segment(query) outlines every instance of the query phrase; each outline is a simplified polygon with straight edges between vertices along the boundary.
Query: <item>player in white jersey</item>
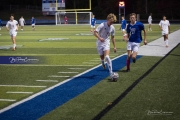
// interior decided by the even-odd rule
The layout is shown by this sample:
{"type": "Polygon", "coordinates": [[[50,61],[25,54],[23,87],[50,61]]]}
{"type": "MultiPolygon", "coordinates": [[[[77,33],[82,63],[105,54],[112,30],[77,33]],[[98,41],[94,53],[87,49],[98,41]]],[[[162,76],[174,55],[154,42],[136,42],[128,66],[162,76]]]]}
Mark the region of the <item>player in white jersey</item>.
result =
{"type": "Polygon", "coordinates": [[[168,35],[170,32],[170,24],[168,20],[166,20],[166,16],[163,16],[163,20],[160,21],[159,25],[162,32],[162,34],[164,38],[164,41],[167,48],[168,46],[168,35]]]}
{"type": "Polygon", "coordinates": [[[19,25],[17,21],[15,20],[14,19],[14,15],[12,15],[11,14],[10,19],[7,23],[6,25],[6,29],[8,30],[11,37],[13,43],[13,47],[12,50],[15,50],[16,48],[16,37],[19,25]]]}
{"type": "Polygon", "coordinates": [[[22,15],[20,19],[19,18],[19,23],[21,27],[22,32],[23,30],[24,25],[25,23],[26,25],[25,20],[22,15]]]}
{"type": "Polygon", "coordinates": [[[152,21],[152,14],[151,12],[148,18],[149,28],[148,26],[148,31],[152,31],[151,27],[152,21]]]}
{"type": "Polygon", "coordinates": [[[110,40],[109,36],[111,35],[111,39],[114,47],[114,52],[116,52],[116,47],[115,40],[114,35],[115,37],[115,29],[113,25],[112,24],[117,21],[116,16],[112,13],[107,16],[107,22],[104,22],[99,25],[94,32],[95,37],[97,37],[97,43],[96,41],[97,49],[98,53],[99,53],[103,68],[105,69],[106,68],[104,60],[106,60],[108,65],[109,70],[111,79],[112,79],[114,72],[113,74],[112,68],[112,64],[111,60],[109,56],[110,50],[110,40]]]}

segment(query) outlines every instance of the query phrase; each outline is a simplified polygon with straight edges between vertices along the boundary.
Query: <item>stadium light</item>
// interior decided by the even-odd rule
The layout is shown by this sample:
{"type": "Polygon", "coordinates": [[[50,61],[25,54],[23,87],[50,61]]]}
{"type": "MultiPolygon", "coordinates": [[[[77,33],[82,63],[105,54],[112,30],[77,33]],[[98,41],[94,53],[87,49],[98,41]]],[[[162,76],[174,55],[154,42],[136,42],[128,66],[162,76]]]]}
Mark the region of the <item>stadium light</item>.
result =
{"type": "Polygon", "coordinates": [[[124,1],[120,1],[119,3],[119,7],[122,8],[126,7],[125,6],[125,2],[124,1]]]}

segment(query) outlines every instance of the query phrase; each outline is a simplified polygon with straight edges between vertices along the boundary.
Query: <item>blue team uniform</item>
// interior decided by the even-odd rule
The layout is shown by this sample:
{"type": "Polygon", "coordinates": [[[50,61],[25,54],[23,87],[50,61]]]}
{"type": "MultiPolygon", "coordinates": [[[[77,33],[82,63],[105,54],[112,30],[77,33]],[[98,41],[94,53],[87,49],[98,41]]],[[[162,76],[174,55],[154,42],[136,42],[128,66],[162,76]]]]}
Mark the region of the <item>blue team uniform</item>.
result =
{"type": "Polygon", "coordinates": [[[140,22],[136,21],[136,23],[134,25],[130,24],[132,23],[128,24],[127,29],[127,33],[130,34],[129,41],[130,42],[141,43],[142,39],[141,31],[144,30],[144,25],[140,22]]]}
{"type": "Polygon", "coordinates": [[[126,29],[126,25],[127,23],[125,19],[121,21],[121,27],[122,29],[126,29]]]}
{"type": "Polygon", "coordinates": [[[0,28],[2,25],[2,20],[0,18],[0,28]]]}
{"type": "Polygon", "coordinates": [[[34,18],[32,18],[31,23],[34,24],[35,24],[36,19],[34,18]]]}
{"type": "Polygon", "coordinates": [[[91,25],[94,26],[95,26],[96,20],[96,18],[92,18],[91,21],[91,25]]]}

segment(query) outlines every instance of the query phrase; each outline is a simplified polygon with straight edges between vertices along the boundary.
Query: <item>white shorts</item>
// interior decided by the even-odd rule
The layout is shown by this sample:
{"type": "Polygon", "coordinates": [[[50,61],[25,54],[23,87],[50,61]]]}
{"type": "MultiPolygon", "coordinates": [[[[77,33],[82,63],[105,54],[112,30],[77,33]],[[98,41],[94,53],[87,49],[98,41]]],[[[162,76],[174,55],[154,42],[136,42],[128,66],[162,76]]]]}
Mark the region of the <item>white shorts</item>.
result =
{"type": "Polygon", "coordinates": [[[147,23],[152,24],[152,22],[150,21],[147,23]]]}
{"type": "Polygon", "coordinates": [[[95,28],[95,26],[91,25],[91,28],[95,28]]]}
{"type": "Polygon", "coordinates": [[[169,34],[169,31],[162,31],[162,35],[165,35],[169,34]]]}
{"type": "Polygon", "coordinates": [[[17,34],[18,33],[14,31],[9,33],[11,37],[15,37],[17,34]]]}
{"type": "Polygon", "coordinates": [[[138,49],[140,45],[140,43],[130,42],[128,42],[127,45],[127,50],[132,50],[130,51],[138,52],[138,49]]]}
{"type": "Polygon", "coordinates": [[[35,26],[35,24],[32,24],[32,26],[35,26]]]}
{"type": "Polygon", "coordinates": [[[20,24],[20,26],[24,26],[24,24],[20,24]]]}
{"type": "Polygon", "coordinates": [[[110,44],[105,44],[107,45],[99,46],[97,43],[97,50],[99,55],[104,55],[104,51],[109,50],[110,50],[110,44]]]}

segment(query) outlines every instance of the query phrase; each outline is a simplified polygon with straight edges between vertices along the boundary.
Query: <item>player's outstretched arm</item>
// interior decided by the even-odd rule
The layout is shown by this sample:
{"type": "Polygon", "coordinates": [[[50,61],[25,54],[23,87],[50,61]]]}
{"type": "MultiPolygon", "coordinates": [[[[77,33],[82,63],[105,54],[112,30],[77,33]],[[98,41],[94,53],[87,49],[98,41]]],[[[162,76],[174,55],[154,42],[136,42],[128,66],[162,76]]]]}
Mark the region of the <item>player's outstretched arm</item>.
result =
{"type": "Polygon", "coordinates": [[[116,46],[115,40],[114,36],[111,36],[111,38],[114,48],[114,52],[116,52],[117,51],[116,46]]]}

